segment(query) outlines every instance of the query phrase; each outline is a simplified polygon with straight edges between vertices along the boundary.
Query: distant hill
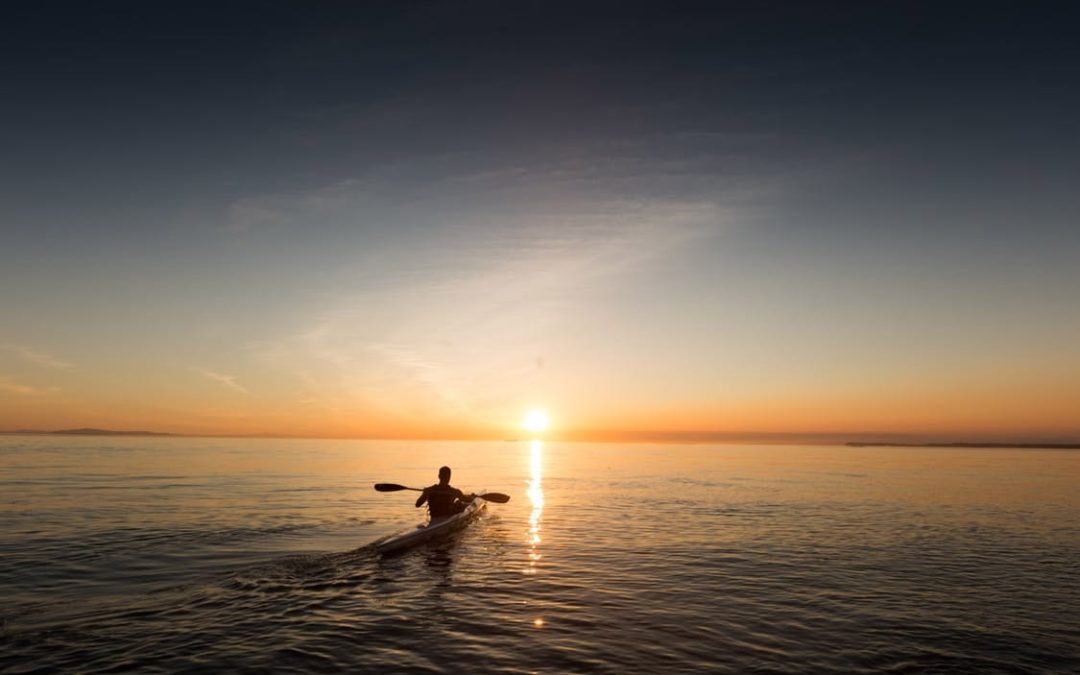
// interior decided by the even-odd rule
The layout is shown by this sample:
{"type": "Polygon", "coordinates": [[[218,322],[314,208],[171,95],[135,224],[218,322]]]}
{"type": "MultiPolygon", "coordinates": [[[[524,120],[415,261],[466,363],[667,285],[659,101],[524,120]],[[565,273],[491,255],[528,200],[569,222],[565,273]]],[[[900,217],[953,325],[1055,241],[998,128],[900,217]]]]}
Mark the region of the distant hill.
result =
{"type": "Polygon", "coordinates": [[[75,429],[55,430],[52,431],[44,430],[20,430],[13,432],[3,432],[24,435],[59,435],[84,436],[177,436],[177,434],[137,430],[137,431],[110,430],[93,428],[79,428],[75,429]]]}
{"type": "Polygon", "coordinates": [[[110,430],[91,428],[79,428],[75,429],[60,430],[48,432],[57,435],[76,435],[99,436],[172,436],[176,434],[158,432],[144,431],[126,431],[110,430]]]}
{"type": "Polygon", "coordinates": [[[976,448],[1029,449],[1080,449],[1080,443],[992,443],[958,442],[916,443],[861,442],[849,442],[845,445],[852,447],[884,447],[945,448],[976,448]]]}

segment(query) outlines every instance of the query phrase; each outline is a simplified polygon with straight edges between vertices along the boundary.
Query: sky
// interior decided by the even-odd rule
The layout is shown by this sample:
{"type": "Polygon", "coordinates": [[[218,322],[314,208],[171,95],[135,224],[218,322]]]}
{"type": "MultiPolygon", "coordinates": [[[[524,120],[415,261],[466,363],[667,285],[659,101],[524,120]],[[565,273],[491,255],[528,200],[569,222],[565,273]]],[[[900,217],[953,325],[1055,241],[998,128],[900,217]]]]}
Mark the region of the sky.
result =
{"type": "Polygon", "coordinates": [[[83,3],[29,2],[6,5],[0,42],[0,430],[99,427],[184,433],[417,438],[509,438],[530,408],[549,411],[552,437],[607,440],[774,438],[1073,440],[1080,437],[1080,46],[1068,3],[816,2],[266,2],[83,3]]]}

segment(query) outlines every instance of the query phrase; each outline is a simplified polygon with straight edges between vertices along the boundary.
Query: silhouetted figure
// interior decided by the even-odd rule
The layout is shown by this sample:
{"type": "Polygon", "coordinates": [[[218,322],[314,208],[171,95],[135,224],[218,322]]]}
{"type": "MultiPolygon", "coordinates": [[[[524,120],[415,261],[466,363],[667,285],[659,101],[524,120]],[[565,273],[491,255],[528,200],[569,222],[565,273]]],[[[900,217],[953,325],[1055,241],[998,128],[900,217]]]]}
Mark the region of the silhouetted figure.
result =
{"type": "Polygon", "coordinates": [[[450,486],[451,468],[444,466],[439,469],[439,483],[425,488],[414,506],[419,507],[428,502],[430,517],[435,518],[447,516],[459,513],[474,499],[474,495],[466,495],[460,490],[450,486]]]}

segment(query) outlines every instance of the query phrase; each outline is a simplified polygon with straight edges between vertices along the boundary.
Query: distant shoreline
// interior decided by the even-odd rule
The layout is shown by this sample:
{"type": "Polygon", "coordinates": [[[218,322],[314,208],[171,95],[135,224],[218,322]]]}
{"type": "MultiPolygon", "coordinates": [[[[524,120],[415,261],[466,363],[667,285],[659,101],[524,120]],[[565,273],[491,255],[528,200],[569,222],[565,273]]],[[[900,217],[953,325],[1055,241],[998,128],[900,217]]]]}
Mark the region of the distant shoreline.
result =
{"type": "Polygon", "coordinates": [[[850,447],[900,447],[923,448],[991,448],[1014,449],[1068,449],[1073,450],[1080,449],[1080,443],[986,443],[964,442],[939,442],[917,443],[882,442],[848,442],[843,445],[850,447]]]}
{"type": "Polygon", "coordinates": [[[80,428],[76,429],[54,430],[23,430],[0,432],[0,434],[11,435],[54,435],[77,436],[144,436],[165,437],[182,436],[181,434],[136,430],[138,431],[123,431],[89,428],[80,428]]]}

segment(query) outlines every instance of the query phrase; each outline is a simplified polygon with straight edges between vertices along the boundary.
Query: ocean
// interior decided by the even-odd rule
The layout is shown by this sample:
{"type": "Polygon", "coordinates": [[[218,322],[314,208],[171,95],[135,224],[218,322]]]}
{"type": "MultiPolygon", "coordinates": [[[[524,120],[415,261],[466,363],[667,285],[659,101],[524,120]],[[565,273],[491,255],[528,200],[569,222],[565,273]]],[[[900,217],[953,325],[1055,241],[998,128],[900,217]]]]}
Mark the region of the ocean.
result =
{"type": "Polygon", "coordinates": [[[669,673],[1080,672],[1080,451],[958,448],[866,448],[813,446],[579,444],[533,441],[435,442],[124,437],[0,436],[0,670],[7,672],[203,671],[274,672],[669,673]],[[377,493],[374,482],[428,486],[444,463],[453,467],[456,487],[510,493],[510,503],[489,505],[481,520],[453,537],[390,557],[379,557],[371,543],[422,521],[413,492],[377,493]]]}

